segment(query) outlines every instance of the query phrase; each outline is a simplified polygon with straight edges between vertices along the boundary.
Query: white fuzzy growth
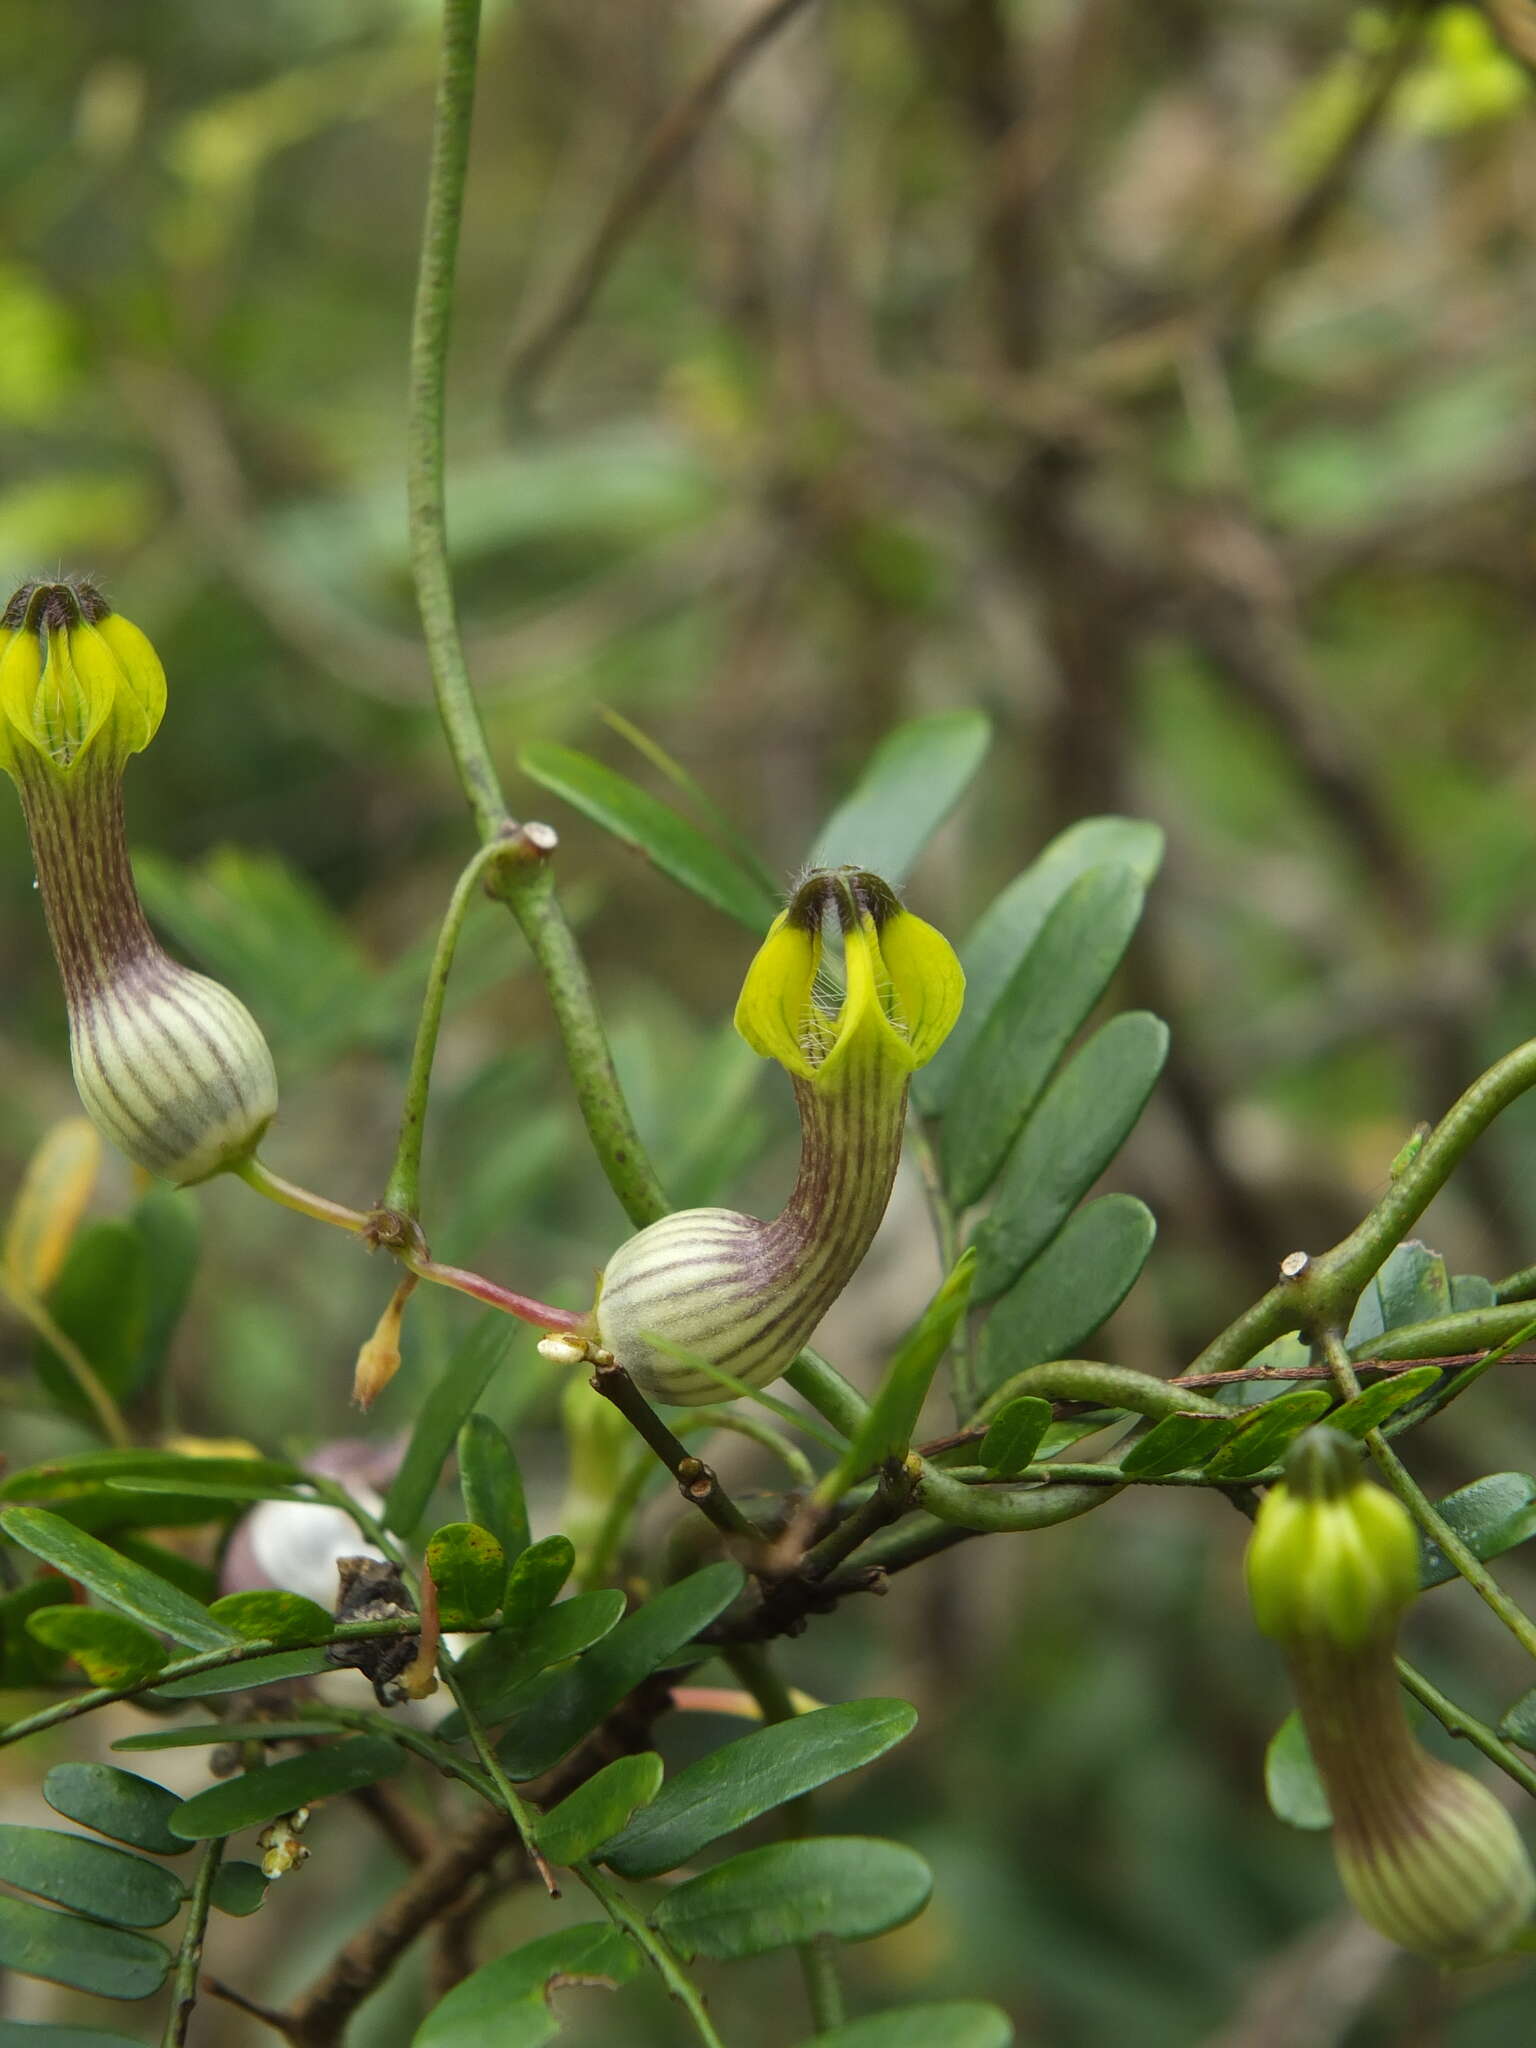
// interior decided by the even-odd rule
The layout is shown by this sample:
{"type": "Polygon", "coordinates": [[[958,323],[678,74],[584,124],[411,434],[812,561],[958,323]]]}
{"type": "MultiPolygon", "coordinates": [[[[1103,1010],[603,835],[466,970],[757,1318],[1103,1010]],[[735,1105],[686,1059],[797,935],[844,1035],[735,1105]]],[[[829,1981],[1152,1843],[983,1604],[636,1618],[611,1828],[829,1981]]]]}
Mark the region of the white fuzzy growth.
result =
{"type": "Polygon", "coordinates": [[[702,1367],[716,1365],[750,1387],[764,1386],[788,1367],[805,1339],[797,1326],[758,1333],[773,1316],[776,1294],[762,1283],[762,1262],[767,1226],[758,1220],[720,1207],[680,1211],[639,1232],[616,1251],[605,1272],[596,1311],[600,1342],[649,1397],[683,1406],[730,1398],[730,1389],[702,1367]]]}
{"type": "Polygon", "coordinates": [[[163,960],[155,973],[143,977],[129,972],[89,998],[71,1016],[71,1062],[83,1107],[105,1137],[145,1170],[180,1186],[198,1182],[249,1157],[278,1109],[276,1069],[261,1030],[245,1006],[219,983],[163,960]]]}

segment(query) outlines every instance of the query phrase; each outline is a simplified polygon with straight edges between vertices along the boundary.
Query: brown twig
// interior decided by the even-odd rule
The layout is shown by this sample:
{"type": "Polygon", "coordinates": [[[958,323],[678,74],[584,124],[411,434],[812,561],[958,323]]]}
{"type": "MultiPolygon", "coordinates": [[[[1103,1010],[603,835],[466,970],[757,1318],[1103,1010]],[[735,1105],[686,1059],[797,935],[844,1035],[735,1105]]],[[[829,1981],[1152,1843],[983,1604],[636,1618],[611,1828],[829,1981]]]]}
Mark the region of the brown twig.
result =
{"type": "Polygon", "coordinates": [[[596,1393],[611,1402],[671,1472],[684,1499],[697,1507],[720,1532],[738,1546],[744,1540],[756,1547],[761,1533],[724,1490],[712,1468],[690,1452],[643,1397],[628,1372],[612,1362],[596,1365],[590,1384],[596,1393]]]}
{"type": "Polygon", "coordinates": [[[805,6],[807,0],[769,0],[718,51],[679,100],[653,129],[624,183],[614,195],[589,244],[579,256],[553,304],[511,348],[505,382],[510,400],[527,402],[581,322],[630,236],[698,141],[711,115],[752,57],[805,6]]]}

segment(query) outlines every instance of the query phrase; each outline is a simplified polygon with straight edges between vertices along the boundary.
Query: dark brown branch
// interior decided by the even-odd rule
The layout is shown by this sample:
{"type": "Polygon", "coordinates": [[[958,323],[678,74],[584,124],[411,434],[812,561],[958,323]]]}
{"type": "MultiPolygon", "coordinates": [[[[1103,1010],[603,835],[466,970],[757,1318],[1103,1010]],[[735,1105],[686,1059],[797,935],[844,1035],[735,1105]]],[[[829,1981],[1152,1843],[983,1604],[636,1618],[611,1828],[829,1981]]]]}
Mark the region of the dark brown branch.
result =
{"type": "Polygon", "coordinates": [[[756,1546],[761,1533],[721,1486],[712,1468],[689,1452],[642,1395],[629,1374],[618,1364],[609,1363],[596,1366],[590,1383],[596,1393],[609,1401],[625,1418],[671,1472],[684,1499],[699,1509],[720,1532],[738,1546],[744,1541],[756,1546]]]}
{"type": "Polygon", "coordinates": [[[614,195],[595,232],[549,310],[512,347],[506,375],[507,395],[513,403],[526,403],[584,317],[628,240],[698,141],[711,115],[752,57],[805,6],[807,0],[769,0],[719,50],[680,99],[652,131],[626,181],[614,195]]]}

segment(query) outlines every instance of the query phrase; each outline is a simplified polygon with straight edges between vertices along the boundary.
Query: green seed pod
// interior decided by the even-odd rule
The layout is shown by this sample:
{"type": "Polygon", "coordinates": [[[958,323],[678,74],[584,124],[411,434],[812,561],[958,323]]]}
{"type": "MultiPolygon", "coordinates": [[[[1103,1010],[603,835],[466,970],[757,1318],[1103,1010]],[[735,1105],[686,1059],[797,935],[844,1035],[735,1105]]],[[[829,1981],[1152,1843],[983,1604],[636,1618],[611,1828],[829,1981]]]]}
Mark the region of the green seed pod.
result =
{"type": "Polygon", "coordinates": [[[1361,1916],[1394,1942],[1443,1962],[1472,1962],[1502,1953],[1520,1935],[1536,1910],[1536,1879],[1520,1836],[1496,1797],[1472,1777],[1435,1759],[1418,1743],[1405,1715],[1395,1662],[1396,1628],[1418,1590],[1418,1546],[1412,1522],[1400,1502],[1363,1476],[1356,1444],[1335,1430],[1308,1431],[1291,1450],[1285,1482],[1270,1489],[1260,1509],[1247,1558],[1248,1583],[1258,1625],[1285,1648],[1311,1752],[1332,1809],[1334,1855],[1345,1889],[1361,1916]]]}
{"type": "Polygon", "coordinates": [[[277,1108],[277,1077],[264,1037],[245,1006],[221,985],[174,962],[162,950],[145,921],[127,853],[121,790],[125,762],[152,739],[165,707],[164,675],[150,642],[84,582],[23,585],[0,614],[0,766],[18,786],[68,1010],[73,1071],[83,1104],[96,1126],[137,1164],[159,1177],[184,1185],[240,1164],[250,1156],[277,1108]]]}
{"type": "Polygon", "coordinates": [[[758,1053],[778,1060],[792,1075],[803,1132],[796,1186],[780,1216],[766,1221],[719,1207],[680,1211],[648,1227],[619,1248],[606,1268],[594,1313],[599,1342],[648,1395],[666,1402],[695,1406],[729,1394],[720,1373],[754,1388],[768,1384],[787,1368],[857,1269],[884,1215],[898,1163],[910,1073],[935,1054],[959,1012],[965,982],[954,953],[938,931],[904,911],[885,882],[858,869],[813,872],[772,928],[749,970],[736,1013],[737,1028],[758,1053]],[[843,935],[846,993],[835,1010],[817,999],[823,921],[835,915],[843,935]]]}

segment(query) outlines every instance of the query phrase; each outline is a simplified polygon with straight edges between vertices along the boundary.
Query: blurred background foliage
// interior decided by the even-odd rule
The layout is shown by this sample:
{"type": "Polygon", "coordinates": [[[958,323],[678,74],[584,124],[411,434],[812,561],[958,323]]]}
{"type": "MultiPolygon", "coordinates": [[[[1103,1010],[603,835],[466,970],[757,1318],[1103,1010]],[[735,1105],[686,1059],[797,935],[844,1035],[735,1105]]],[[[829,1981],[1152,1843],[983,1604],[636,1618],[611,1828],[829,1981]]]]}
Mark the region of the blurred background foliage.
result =
{"type": "MultiPolygon", "coordinates": [[[[451,524],[464,616],[494,746],[522,814],[548,817],[642,1130],[677,1201],[775,1202],[790,1170],[788,1093],[728,1033],[748,937],[516,772],[526,743],[577,744],[667,794],[618,719],[663,745],[784,880],[875,742],[903,717],[980,705],[997,734],[986,768],[913,877],[914,906],[954,933],[1063,825],[1101,811],[1157,820],[1168,856],[1116,994],[1170,1020],[1169,1069],[1110,1181],[1151,1203],[1159,1246],[1099,1354],[1167,1374],[1268,1283],[1281,1253],[1330,1241],[1376,1196],[1407,1133],[1533,1025],[1533,915],[1536,183],[1529,0],[1342,11],[1319,0],[807,0],[749,55],[574,323],[560,320],[584,250],[667,114],[758,10],[734,0],[522,0],[488,7],[453,364],[451,524]]],[[[272,1036],[285,1089],[274,1164],[363,1204],[382,1181],[431,930],[470,841],[431,705],[408,580],[403,507],[404,357],[438,21],[433,0],[0,0],[0,571],[93,573],[163,651],[172,711],[127,794],[145,899],[168,938],[243,994],[272,1036]]],[[[1266,1813],[1260,1758],[1287,1700],[1237,1596],[1240,1527],[1216,1498],[1141,1490],[1078,1527],[960,1550],[794,1645],[786,1675],[820,1697],[899,1693],[924,1714],[900,1768],[870,1775],[828,1812],[921,1846],[940,1879],[929,1914],[850,1958],[865,1993],[996,1996],[1039,2044],[1494,2044],[1536,2021],[1528,1965],[1440,1980],[1342,1915],[1324,1847],[1266,1813]]],[[[438,1253],[572,1303],[626,1228],[583,1143],[539,990],[507,919],[472,917],[434,1097],[426,1213],[438,1253]]],[[[354,1253],[221,1183],[193,1198],[204,1258],[161,1392],[161,1426],[299,1451],[354,1432],[349,1367],[388,1283],[354,1253]]],[[[72,1100],[63,1019],[16,806],[0,806],[0,1191],[72,1100]]],[[[1515,1110],[1465,1167],[1427,1231],[1458,1268],[1497,1274],[1536,1250],[1532,1112],[1515,1110]]],[[[287,1994],[390,1885],[337,1838],[257,1921],[219,1930],[287,1994]]],[[[938,1278],[914,1176],[824,1347],[866,1377],[938,1278]]],[[[1530,1405],[1515,1367],[1414,1445],[1435,1490],[1536,1457],[1530,1405]]],[[[1521,1689],[1516,1654],[1459,1584],[1414,1621],[1414,1654],[1483,1712],[1521,1689]]],[[[557,1388],[526,1339],[485,1404],[520,1435],[545,1522],[563,1487],[557,1388]]],[[[5,1439],[16,1463],[87,1440],[37,1402],[24,1333],[4,1324],[5,1439]]],[[[460,1311],[419,1300],[409,1361],[369,1433],[405,1425],[460,1311]]],[[[778,2040],[776,1965],[727,1972],[717,1991],[729,2039],[778,2040]]],[[[572,2011],[573,2042],[672,2038],[666,2007],[641,1987],[619,2022],[593,1998],[572,2011]]],[[[405,2041],[418,1994],[402,1978],[368,2007],[359,2042],[405,2041]]],[[[204,2008],[204,2039],[265,2039],[230,2010],[204,2008]]],[[[6,1803],[29,1796],[31,1750],[5,1762],[6,1803]]],[[[487,1934],[537,1932],[521,1900],[487,1934]]]]}

